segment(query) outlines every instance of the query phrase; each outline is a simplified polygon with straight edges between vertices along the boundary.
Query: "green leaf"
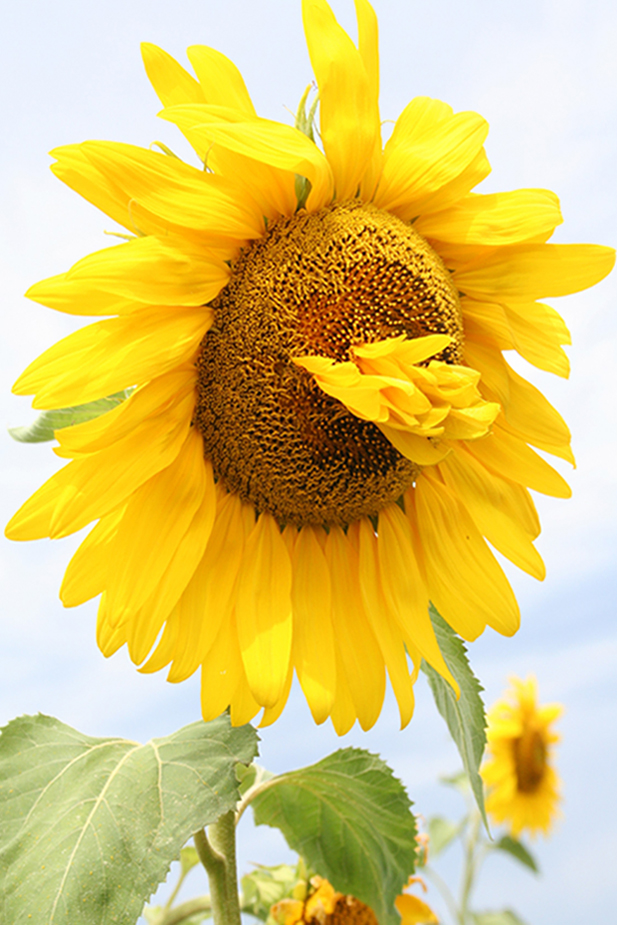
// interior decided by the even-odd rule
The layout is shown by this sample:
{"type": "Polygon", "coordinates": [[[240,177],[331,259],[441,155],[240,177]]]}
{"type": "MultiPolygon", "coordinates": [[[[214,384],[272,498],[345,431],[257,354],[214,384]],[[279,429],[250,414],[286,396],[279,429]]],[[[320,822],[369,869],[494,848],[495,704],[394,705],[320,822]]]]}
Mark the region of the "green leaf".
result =
{"type": "Polygon", "coordinates": [[[428,853],[430,857],[436,857],[454,840],[461,830],[463,822],[455,823],[442,817],[437,816],[429,818],[428,823],[429,845],[428,853]]]}
{"type": "Polygon", "coordinates": [[[265,922],[268,918],[271,906],[290,895],[299,878],[298,868],[284,864],[271,867],[259,866],[241,879],[242,895],[242,911],[247,913],[265,922]]]}
{"type": "Polygon", "coordinates": [[[458,701],[452,687],[429,665],[424,660],[421,667],[426,674],[438,709],[445,720],[458,749],[475,798],[485,825],[489,829],[484,806],[483,786],[479,770],[486,742],[486,722],[483,703],[480,693],[483,689],[471,670],[467,657],[465,645],[431,604],[429,610],[438,643],[448,667],[461,688],[458,701]]]}
{"type": "Polygon", "coordinates": [[[348,748],[336,752],[314,765],[271,779],[252,799],[256,823],[280,828],[291,848],[303,857],[311,869],[328,880],[340,892],[353,895],[372,908],[380,922],[398,925],[400,919],[393,902],[414,869],[416,845],[416,828],[410,801],[403,786],[380,758],[360,749],[348,748]]]}
{"type": "Polygon", "coordinates": [[[129,397],[131,390],[124,390],[107,397],[84,404],[62,409],[43,411],[31,425],[13,428],[9,428],[8,432],[16,441],[30,443],[44,442],[53,440],[55,431],[91,420],[113,409],[129,397]]]}
{"type": "Polygon", "coordinates": [[[540,872],[537,862],[528,849],[518,840],[506,834],[497,842],[492,846],[494,850],[499,850],[508,853],[537,874],[540,872]]]}
{"type": "Polygon", "coordinates": [[[196,722],[167,737],[144,744],[116,738],[91,738],[52,718],[41,715],[16,719],[3,729],[0,739],[0,801],[3,824],[0,830],[0,921],[12,925],[112,925],[134,925],[146,900],[162,880],[191,834],[235,807],[238,797],[235,764],[247,764],[255,757],[257,736],[251,725],[232,729],[227,714],[209,723],[196,722]]]}
{"type": "Polygon", "coordinates": [[[471,915],[474,925],[525,925],[522,919],[515,914],[512,910],[504,910],[500,911],[492,911],[480,913],[472,913],[471,915]]]}

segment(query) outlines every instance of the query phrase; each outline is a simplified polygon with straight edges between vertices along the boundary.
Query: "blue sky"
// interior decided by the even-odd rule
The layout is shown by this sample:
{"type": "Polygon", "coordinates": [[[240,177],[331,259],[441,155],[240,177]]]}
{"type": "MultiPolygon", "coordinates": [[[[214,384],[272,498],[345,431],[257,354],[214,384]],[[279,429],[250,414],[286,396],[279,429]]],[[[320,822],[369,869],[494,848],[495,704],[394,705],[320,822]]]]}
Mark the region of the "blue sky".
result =
{"type": "MultiPolygon", "coordinates": [[[[102,234],[114,224],[52,177],[47,152],[57,145],[98,137],[145,145],[160,139],[185,156],[191,155],[171,126],[155,118],[159,105],[140,64],[139,41],[158,43],[184,62],[185,47],[199,42],[219,48],[240,66],[261,115],[286,121],[311,77],[297,0],[175,0],[103,0],[99,2],[30,0],[27,4],[4,4],[0,13],[3,133],[0,149],[2,336],[0,344],[0,420],[5,428],[33,419],[28,401],[9,396],[11,382],[33,357],[76,326],[75,320],[23,300],[22,292],[35,280],[63,271],[80,257],[114,242],[102,234]]],[[[564,819],[551,840],[536,847],[544,874],[539,881],[507,862],[490,861],[478,892],[478,907],[513,904],[530,924],[608,920],[617,899],[614,874],[617,840],[615,800],[617,631],[615,621],[617,527],[615,385],[617,276],[587,292],[554,302],[573,332],[572,375],[568,382],[528,369],[524,371],[558,407],[572,428],[578,469],[568,474],[575,493],[572,500],[537,499],[544,530],[538,544],[549,571],[544,584],[508,569],[523,610],[523,627],[513,640],[490,632],[471,646],[472,662],[491,702],[513,674],[537,673],[543,699],[565,702],[559,762],[565,785],[564,819]]],[[[486,150],[494,169],[482,191],[545,186],[560,194],[565,220],[553,240],[616,244],[617,7],[608,0],[469,0],[433,0],[374,0],[381,26],[382,118],[394,119],[413,95],[430,95],[447,101],[457,110],[478,110],[492,125],[486,150]]],[[[197,678],[173,687],[161,677],[139,676],[123,651],[105,662],[94,641],[95,605],[64,611],[57,598],[62,573],[79,539],[21,545],[1,541],[0,721],[41,710],[94,735],[119,734],[143,740],[166,733],[199,717],[197,678]]],[[[354,744],[381,752],[405,782],[420,814],[457,812],[456,798],[435,784],[436,775],[457,770],[457,757],[423,682],[418,682],[416,715],[405,732],[398,732],[396,707],[390,698],[373,732],[352,731],[341,742],[328,727],[315,727],[297,691],[278,725],[263,732],[263,763],[278,771],[315,761],[339,745],[354,744]]],[[[0,435],[2,522],[59,464],[49,445],[23,447],[0,435]]],[[[243,820],[240,862],[281,860],[285,852],[275,833],[256,831],[243,820]]],[[[352,0],[336,0],[334,10],[353,35],[352,0]]],[[[456,858],[445,858],[443,869],[449,877],[456,872],[456,858]]]]}

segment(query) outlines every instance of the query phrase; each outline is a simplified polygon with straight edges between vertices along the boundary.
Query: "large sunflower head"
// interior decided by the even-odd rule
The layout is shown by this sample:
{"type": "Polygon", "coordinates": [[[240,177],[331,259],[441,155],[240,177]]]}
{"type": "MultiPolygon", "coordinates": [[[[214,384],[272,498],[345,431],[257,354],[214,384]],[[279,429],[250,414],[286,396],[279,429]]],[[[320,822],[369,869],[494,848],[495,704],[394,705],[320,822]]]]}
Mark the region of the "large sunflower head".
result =
{"type": "Polygon", "coordinates": [[[559,813],[560,781],[553,764],[553,745],[561,738],[550,728],[563,711],[560,704],[538,705],[536,678],[530,677],[524,680],[512,678],[512,688],[493,706],[488,715],[488,759],[482,767],[482,776],[488,789],[486,809],[497,824],[505,823],[515,838],[526,830],[534,837],[539,831],[547,835],[559,813]]]}
{"type": "Polygon", "coordinates": [[[131,658],[149,672],[170,665],[169,680],[182,681],[201,667],[203,717],[212,718],[230,705],[233,723],[245,723],[264,708],[262,723],[272,722],[284,707],[295,671],[316,722],[331,718],[338,733],[374,724],[382,706],[387,671],[405,724],[413,714],[413,683],[422,657],[454,684],[437,645],[427,610],[429,598],[455,630],[470,641],[489,625],[506,635],[515,632],[520,617],[512,591],[486,540],[528,573],[542,579],[545,569],[532,543],[541,529],[528,488],[565,498],[570,489],[533,447],[572,461],[567,426],[545,398],[508,365],[501,351],[515,349],[538,367],[566,376],[568,332],[558,313],[538,299],[574,292],[598,282],[613,267],[614,251],[599,246],[546,244],[561,217],[556,196],[534,189],[486,195],[471,192],[490,170],[483,147],[488,128],[483,117],[422,96],[411,100],[383,145],[378,99],[377,23],[368,0],[357,0],[358,46],[339,26],[325,0],[303,0],[304,26],[318,88],[319,124],[303,99],[295,126],[259,118],[237,67],[218,51],[200,45],[188,50],[195,77],[152,44],[143,47],[146,70],[164,108],[161,115],[180,129],[196,151],[196,165],[162,152],[117,143],[87,142],[54,150],[54,174],[126,228],[130,240],[84,258],[68,271],[35,285],[27,295],[62,312],[109,316],[59,342],[31,365],[14,386],[18,394],[35,394],[35,408],[59,408],[132,388],[131,397],[103,417],[57,432],[59,456],[72,460],[26,503],[7,528],[12,538],[61,537],[97,521],[69,565],[60,594],[69,607],[101,594],[97,641],[106,656],[127,643],[131,658]]]}

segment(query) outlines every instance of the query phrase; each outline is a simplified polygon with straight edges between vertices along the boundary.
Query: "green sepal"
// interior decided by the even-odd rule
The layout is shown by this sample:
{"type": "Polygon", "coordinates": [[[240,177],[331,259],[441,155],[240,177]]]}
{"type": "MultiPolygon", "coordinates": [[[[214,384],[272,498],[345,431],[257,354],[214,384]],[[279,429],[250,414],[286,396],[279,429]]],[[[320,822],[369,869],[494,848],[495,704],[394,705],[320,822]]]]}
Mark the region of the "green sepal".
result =
{"type": "Polygon", "coordinates": [[[104,398],[76,406],[42,412],[31,425],[7,429],[12,438],[19,442],[32,443],[46,442],[54,439],[55,431],[86,422],[96,418],[115,408],[130,396],[132,390],[127,389],[104,398]]]}
{"type": "Polygon", "coordinates": [[[474,796],[487,830],[488,824],[485,812],[483,786],[479,771],[486,743],[486,720],[483,702],[480,693],[483,689],[471,670],[463,641],[456,634],[431,604],[429,611],[438,644],[445,660],[460,689],[459,700],[452,688],[431,665],[423,661],[422,669],[427,676],[437,707],[447,724],[451,735],[457,747],[474,796]]]}

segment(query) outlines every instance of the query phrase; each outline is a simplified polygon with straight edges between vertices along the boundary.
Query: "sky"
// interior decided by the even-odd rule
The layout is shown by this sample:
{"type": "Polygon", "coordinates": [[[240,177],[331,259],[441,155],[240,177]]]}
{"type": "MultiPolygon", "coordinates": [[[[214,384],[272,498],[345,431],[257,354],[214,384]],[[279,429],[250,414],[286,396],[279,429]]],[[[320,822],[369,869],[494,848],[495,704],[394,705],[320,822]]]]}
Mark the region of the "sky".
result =
{"type": "MultiPolygon", "coordinates": [[[[184,49],[191,44],[208,44],[226,53],[241,69],[260,115],[287,122],[312,74],[303,40],[299,0],[174,0],[29,1],[3,4],[0,13],[0,93],[4,128],[0,154],[0,283],[3,324],[0,342],[0,510],[2,522],[60,465],[49,445],[21,446],[2,431],[35,419],[27,399],[10,396],[11,382],[37,354],[81,323],[24,299],[23,292],[36,280],[63,271],[82,256],[113,243],[113,223],[52,177],[47,153],[57,145],[92,139],[116,140],[146,146],[159,139],[192,162],[191,152],[172,126],[155,117],[160,107],[142,68],[139,42],[158,43],[185,64],[184,49]]],[[[591,290],[553,302],[572,331],[572,374],[568,382],[515,363],[557,406],[571,426],[578,469],[560,468],[574,487],[571,501],[536,498],[544,530],[537,544],[549,571],[543,584],[506,567],[522,608],[522,628],[512,640],[488,632],[470,647],[471,661],[491,704],[513,675],[537,674],[542,700],[565,703],[558,759],[564,786],[563,818],[551,840],[534,844],[543,873],[539,879],[505,859],[491,858],[477,889],[476,908],[514,907],[529,925],[608,920],[616,902],[617,814],[613,785],[617,763],[617,632],[615,621],[617,525],[615,383],[617,275],[591,290]]],[[[374,0],[380,22],[382,119],[394,119],[413,95],[433,96],[486,117],[491,127],[486,149],[493,168],[481,192],[545,186],[559,194],[565,219],[553,240],[617,245],[615,164],[617,159],[617,6],[609,0],[436,0],[374,0]]],[[[0,723],[22,713],[46,712],[92,735],[121,735],[145,742],[199,718],[198,678],[173,686],[161,676],[139,676],[123,649],[107,662],[97,650],[94,635],[96,603],[65,611],[57,598],[62,574],[81,537],[21,544],[0,541],[0,723]]],[[[457,755],[422,679],[416,687],[417,711],[408,729],[399,732],[396,705],[388,696],[380,721],[369,734],[355,729],[340,740],[329,725],[316,728],[297,689],[280,722],[262,732],[261,763],[278,772],[315,762],[336,748],[352,744],[381,754],[404,782],[419,814],[456,815],[459,799],[435,781],[459,768],[457,755]]],[[[252,862],[275,863],[292,857],[275,831],[254,829],[247,813],[240,829],[239,864],[245,872],[252,862]]],[[[354,36],[353,0],[334,0],[334,12],[354,36]]],[[[454,851],[437,866],[446,879],[457,878],[458,860],[454,851]]],[[[196,873],[185,894],[206,889],[196,873]]],[[[427,898],[440,908],[434,891],[427,898]]]]}

